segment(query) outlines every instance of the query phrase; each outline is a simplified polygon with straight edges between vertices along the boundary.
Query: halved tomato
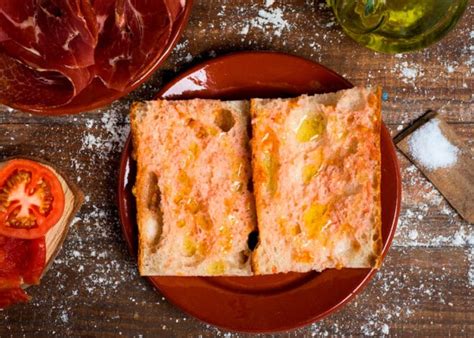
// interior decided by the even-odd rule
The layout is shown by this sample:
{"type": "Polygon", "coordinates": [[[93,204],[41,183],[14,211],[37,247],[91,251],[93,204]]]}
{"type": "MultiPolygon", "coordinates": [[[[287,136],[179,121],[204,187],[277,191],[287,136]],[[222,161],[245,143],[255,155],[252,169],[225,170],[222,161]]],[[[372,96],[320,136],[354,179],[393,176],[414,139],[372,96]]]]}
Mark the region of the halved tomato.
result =
{"type": "Polygon", "coordinates": [[[0,234],[5,236],[26,239],[31,239],[38,238],[45,235],[47,231],[59,221],[63,213],[65,201],[64,193],[61,184],[55,174],[48,168],[34,161],[23,159],[15,159],[7,162],[4,166],[0,168],[0,234]]]}

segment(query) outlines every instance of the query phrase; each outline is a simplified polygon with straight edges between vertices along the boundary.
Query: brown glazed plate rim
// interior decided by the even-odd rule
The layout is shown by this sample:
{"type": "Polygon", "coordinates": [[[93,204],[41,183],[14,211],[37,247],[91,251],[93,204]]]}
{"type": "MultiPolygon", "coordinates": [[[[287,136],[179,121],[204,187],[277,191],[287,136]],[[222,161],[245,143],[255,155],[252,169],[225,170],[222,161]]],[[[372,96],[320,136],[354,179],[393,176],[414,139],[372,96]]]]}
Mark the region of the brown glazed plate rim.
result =
{"type": "Polygon", "coordinates": [[[133,91],[146,81],[163,63],[167,58],[181,37],[187,25],[191,12],[194,0],[186,0],[185,8],[182,14],[173,24],[171,35],[164,48],[153,60],[149,62],[129,86],[122,91],[108,90],[104,89],[99,80],[95,79],[86,89],[70,102],[63,106],[47,108],[35,108],[27,105],[9,104],[12,108],[26,112],[35,114],[56,116],[61,115],[76,114],[101,108],[108,105],[133,91]],[[92,102],[87,102],[89,95],[98,90],[105,90],[99,97],[92,102]],[[86,103],[80,102],[86,99],[86,103]]]}
{"type": "MultiPolygon", "coordinates": [[[[338,310],[363,289],[376,273],[377,269],[329,269],[320,273],[312,272],[301,274],[296,273],[249,277],[147,277],[154,287],[172,303],[185,312],[205,322],[227,330],[252,333],[279,332],[294,329],[317,321],[338,310]]],[[[158,97],[170,99],[208,98],[223,99],[240,99],[254,97],[290,97],[306,93],[310,94],[334,91],[352,87],[350,83],[339,75],[319,64],[302,58],[281,53],[267,52],[239,52],[204,62],[179,75],[158,93],[158,97]]],[[[401,176],[395,148],[387,128],[382,124],[381,142],[382,162],[382,228],[383,246],[382,257],[386,257],[397,226],[401,199],[401,176]]],[[[131,254],[136,258],[137,246],[136,214],[132,190],[135,174],[135,163],[131,156],[132,146],[130,136],[122,153],[118,191],[119,207],[123,233],[131,254]]]]}

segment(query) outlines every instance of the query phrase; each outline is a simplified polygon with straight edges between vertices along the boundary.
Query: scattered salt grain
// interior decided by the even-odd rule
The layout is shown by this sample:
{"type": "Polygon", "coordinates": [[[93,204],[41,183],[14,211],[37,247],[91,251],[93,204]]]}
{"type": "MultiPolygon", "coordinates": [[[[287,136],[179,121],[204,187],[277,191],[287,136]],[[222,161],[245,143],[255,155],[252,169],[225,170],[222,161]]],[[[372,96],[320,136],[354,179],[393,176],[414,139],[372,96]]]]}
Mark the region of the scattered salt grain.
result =
{"type": "Polygon", "coordinates": [[[247,35],[249,31],[249,26],[248,24],[244,26],[243,26],[240,32],[241,35],[247,35]]]}
{"type": "Polygon", "coordinates": [[[284,29],[289,29],[290,25],[283,17],[283,12],[281,8],[276,8],[274,9],[270,9],[266,10],[262,9],[258,11],[258,17],[251,20],[251,28],[258,28],[265,31],[267,27],[269,30],[273,31],[275,36],[280,37],[284,29]]]}
{"type": "Polygon", "coordinates": [[[402,69],[402,73],[405,78],[410,79],[414,79],[416,78],[418,74],[418,70],[416,68],[412,67],[411,68],[406,66],[403,68],[402,69]]]}
{"type": "Polygon", "coordinates": [[[413,133],[408,142],[410,151],[414,158],[418,161],[425,167],[430,170],[434,170],[442,168],[447,168],[453,166],[457,161],[457,157],[459,150],[456,146],[452,145],[449,141],[443,134],[439,126],[439,120],[432,119],[413,133]]]}
{"type": "Polygon", "coordinates": [[[266,0],[265,3],[265,7],[271,7],[274,3],[276,1],[272,0],[266,0]]]}
{"type": "Polygon", "coordinates": [[[418,63],[403,61],[403,62],[396,64],[394,68],[392,69],[392,73],[399,73],[401,81],[407,84],[411,84],[415,86],[419,79],[421,77],[425,74],[422,66],[418,63]]]}
{"type": "Polygon", "coordinates": [[[189,53],[184,57],[184,61],[187,63],[190,63],[193,59],[193,57],[191,53],[189,53]]]}
{"type": "Polygon", "coordinates": [[[468,256],[470,263],[470,264],[468,272],[468,277],[469,285],[472,287],[474,287],[474,247],[471,247],[470,252],[468,256]]]}
{"type": "Polygon", "coordinates": [[[417,239],[418,235],[418,234],[417,230],[410,230],[410,233],[409,231],[408,237],[412,240],[413,240],[417,239]]]}
{"type": "Polygon", "coordinates": [[[60,316],[61,319],[63,323],[67,323],[69,321],[69,317],[67,312],[65,311],[64,310],[60,316]]]}

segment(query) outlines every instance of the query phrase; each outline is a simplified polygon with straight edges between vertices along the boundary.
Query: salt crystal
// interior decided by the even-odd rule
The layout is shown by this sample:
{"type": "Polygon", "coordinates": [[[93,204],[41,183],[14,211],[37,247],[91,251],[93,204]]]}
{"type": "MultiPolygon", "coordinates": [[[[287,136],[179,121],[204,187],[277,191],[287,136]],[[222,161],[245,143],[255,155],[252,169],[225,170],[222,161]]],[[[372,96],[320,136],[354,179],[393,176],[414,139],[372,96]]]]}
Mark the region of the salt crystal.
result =
{"type": "Polygon", "coordinates": [[[470,263],[469,269],[468,272],[468,277],[469,285],[472,287],[474,287],[474,247],[471,247],[471,248],[470,252],[468,256],[470,263]]]}
{"type": "Polygon", "coordinates": [[[249,26],[248,24],[244,26],[243,26],[240,32],[241,35],[245,35],[248,34],[249,30],[249,26]]]}
{"type": "Polygon", "coordinates": [[[444,135],[439,127],[439,120],[432,119],[413,133],[408,142],[410,151],[414,158],[418,161],[425,167],[430,170],[435,170],[441,168],[447,168],[453,166],[457,161],[457,157],[459,150],[456,146],[452,145],[444,135]]]}
{"type": "Polygon", "coordinates": [[[410,233],[409,231],[408,237],[412,240],[416,240],[418,238],[418,234],[417,230],[410,230],[410,233]]]}
{"type": "Polygon", "coordinates": [[[447,65],[446,68],[447,72],[449,73],[453,73],[455,69],[455,67],[451,65],[447,65]]]}
{"type": "Polygon", "coordinates": [[[270,7],[274,4],[274,0],[266,0],[265,3],[265,7],[270,7]]]}
{"type": "MultiPolygon", "coordinates": [[[[282,35],[283,30],[290,28],[289,22],[285,20],[283,16],[283,12],[281,8],[277,8],[273,9],[264,10],[262,9],[258,11],[258,17],[251,20],[251,28],[258,28],[265,31],[269,26],[274,31],[274,35],[278,37],[282,35]]],[[[246,34],[245,29],[244,32],[246,34]]]]}
{"type": "Polygon", "coordinates": [[[63,323],[67,323],[69,321],[69,317],[67,312],[65,311],[64,310],[60,316],[61,319],[63,323]]]}

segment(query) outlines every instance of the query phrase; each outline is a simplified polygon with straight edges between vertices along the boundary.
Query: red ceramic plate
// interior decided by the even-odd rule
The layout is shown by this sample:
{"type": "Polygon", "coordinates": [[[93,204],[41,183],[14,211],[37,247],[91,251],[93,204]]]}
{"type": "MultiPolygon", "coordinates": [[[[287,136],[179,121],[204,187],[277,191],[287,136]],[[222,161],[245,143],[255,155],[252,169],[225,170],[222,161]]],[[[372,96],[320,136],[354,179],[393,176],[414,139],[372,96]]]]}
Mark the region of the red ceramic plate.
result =
{"type": "MultiPolygon", "coordinates": [[[[271,276],[245,277],[150,277],[150,281],[168,300],[186,312],[208,323],[234,331],[257,332],[281,331],[296,328],[318,320],[337,310],[357,294],[377,271],[373,269],[331,269],[321,272],[280,274],[271,276]]],[[[329,92],[351,87],[350,83],[332,71],[316,63],[290,55],[264,52],[245,52],[214,59],[197,66],[178,77],[161,90],[159,97],[171,99],[206,98],[229,99],[241,99],[253,97],[285,97],[308,93],[318,93],[329,92]]],[[[381,139],[382,161],[382,213],[383,257],[387,253],[394,234],[399,213],[401,194],[401,184],[399,168],[393,143],[387,129],[383,125],[381,139]]],[[[119,185],[119,197],[120,213],[124,235],[132,253],[136,255],[137,241],[137,232],[135,202],[131,191],[135,178],[135,164],[131,157],[132,146],[129,138],[122,156],[119,185]]]]}
{"type": "Polygon", "coordinates": [[[95,79],[77,96],[69,103],[63,106],[39,110],[28,106],[11,104],[12,107],[23,111],[45,115],[57,115],[74,114],[95,109],[101,108],[126,95],[143,83],[152,75],[165,60],[175,46],[186,26],[192,8],[193,0],[186,0],[184,11],[173,24],[171,36],[167,42],[165,47],[161,53],[156,55],[154,59],[147,64],[143,65],[143,69],[138,74],[131,84],[123,91],[118,91],[105,87],[100,80],[95,79]]]}

